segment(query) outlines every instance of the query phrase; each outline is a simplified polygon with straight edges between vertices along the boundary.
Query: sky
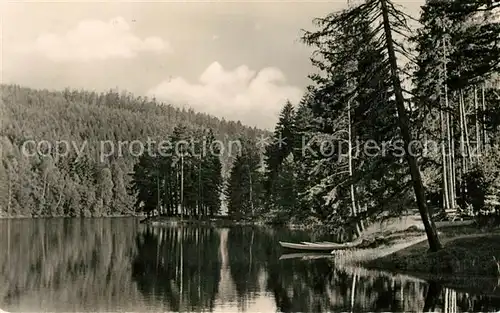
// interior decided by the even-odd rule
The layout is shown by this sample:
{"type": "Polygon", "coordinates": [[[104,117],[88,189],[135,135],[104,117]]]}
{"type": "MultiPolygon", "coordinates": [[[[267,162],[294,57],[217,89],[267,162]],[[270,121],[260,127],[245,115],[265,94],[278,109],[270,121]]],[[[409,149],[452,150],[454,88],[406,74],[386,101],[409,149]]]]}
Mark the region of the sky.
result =
{"type": "MultiPolygon", "coordinates": [[[[232,120],[239,120],[246,125],[272,129],[286,100],[297,104],[310,81],[307,77],[313,70],[309,59],[313,50],[300,42],[301,29],[314,30],[313,19],[346,7],[346,1],[256,1],[148,1],[141,2],[127,1],[86,2],[80,1],[16,1],[0,0],[1,28],[0,80],[4,83],[14,83],[34,88],[63,89],[67,87],[100,91],[116,88],[129,91],[138,96],[154,96],[159,100],[232,120]]],[[[423,0],[397,0],[412,16],[417,16],[423,0]]]]}

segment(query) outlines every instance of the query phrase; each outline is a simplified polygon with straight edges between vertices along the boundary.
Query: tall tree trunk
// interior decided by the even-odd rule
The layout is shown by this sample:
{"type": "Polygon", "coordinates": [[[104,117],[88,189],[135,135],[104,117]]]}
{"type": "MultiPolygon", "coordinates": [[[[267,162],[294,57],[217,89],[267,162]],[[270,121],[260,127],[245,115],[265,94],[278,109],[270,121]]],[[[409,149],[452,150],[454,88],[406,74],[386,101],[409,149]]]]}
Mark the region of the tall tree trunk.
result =
{"type": "Polygon", "coordinates": [[[443,111],[442,106],[440,109],[440,124],[441,136],[441,140],[440,144],[441,144],[442,167],[443,194],[443,209],[445,210],[450,208],[450,198],[448,174],[448,170],[446,154],[445,145],[445,123],[443,111]]]}
{"type": "Polygon", "coordinates": [[[405,145],[405,152],[411,175],[413,182],[417,204],[425,229],[431,251],[437,251],[441,249],[441,244],[439,240],[436,228],[429,211],[426,203],[425,192],[421,176],[416,157],[409,153],[409,146],[412,141],[412,137],[409,127],[409,122],[405,106],[402,88],[398,72],[398,68],[391,27],[386,0],[380,0],[384,30],[386,38],[388,57],[390,64],[393,88],[394,88],[399,124],[405,145]]]}
{"type": "Polygon", "coordinates": [[[181,172],[180,191],[180,199],[181,217],[181,221],[183,220],[184,216],[184,157],[182,153],[181,158],[181,172]]]}
{"type": "Polygon", "coordinates": [[[173,205],[175,210],[175,214],[177,217],[180,213],[180,194],[179,190],[180,182],[180,165],[177,164],[175,167],[175,175],[174,184],[172,190],[174,197],[175,201],[173,205]]]}
{"type": "Polygon", "coordinates": [[[251,208],[251,214],[253,218],[254,216],[254,211],[253,194],[253,189],[252,174],[250,169],[250,165],[248,163],[248,167],[249,183],[249,197],[251,208]]]}
{"type": "Polygon", "coordinates": [[[161,212],[160,195],[160,185],[159,170],[157,173],[157,203],[156,207],[157,211],[157,213],[159,216],[161,212]]]}
{"type": "Polygon", "coordinates": [[[485,94],[485,86],[483,83],[482,90],[482,123],[483,141],[483,149],[485,149],[488,142],[486,129],[485,118],[486,107],[485,94]]]}
{"type": "Polygon", "coordinates": [[[201,173],[202,173],[201,168],[202,164],[201,157],[199,161],[198,180],[198,192],[197,211],[198,217],[201,217],[202,213],[203,200],[202,199],[202,192],[201,173]]]}
{"type": "Polygon", "coordinates": [[[463,92],[463,90],[459,90],[459,106],[460,122],[461,146],[462,164],[460,182],[460,188],[462,200],[467,191],[467,187],[464,180],[465,176],[468,171],[469,166],[472,161],[472,156],[470,150],[470,145],[469,138],[468,129],[465,111],[465,102],[463,92]]]}
{"type": "MultiPolygon", "coordinates": [[[[350,183],[351,203],[352,208],[351,210],[351,214],[354,218],[357,214],[356,203],[355,193],[355,189],[353,179],[352,153],[352,142],[351,109],[351,101],[349,98],[348,103],[348,159],[348,163],[350,183]]],[[[358,223],[356,221],[356,228],[355,226],[356,236],[360,236],[361,230],[358,223]]]]}
{"type": "Polygon", "coordinates": [[[476,144],[476,155],[479,159],[479,157],[482,153],[481,140],[481,136],[479,118],[478,96],[477,92],[477,88],[478,87],[474,86],[474,104],[475,124],[476,144]]]}
{"type": "Polygon", "coordinates": [[[468,127],[467,116],[464,99],[463,92],[461,92],[462,106],[462,115],[464,130],[466,148],[467,158],[468,159],[470,164],[472,161],[472,154],[471,150],[469,132],[468,127]]]}
{"type": "Polygon", "coordinates": [[[460,130],[459,128],[460,134],[460,152],[462,164],[461,171],[462,175],[460,176],[463,177],[463,173],[466,171],[466,167],[465,148],[465,135],[464,131],[463,110],[463,97],[462,90],[460,90],[459,93],[459,124],[460,130]]]}
{"type": "Polygon", "coordinates": [[[443,57],[444,81],[445,103],[445,107],[446,111],[445,113],[446,133],[447,137],[448,157],[448,165],[447,167],[448,173],[447,177],[449,182],[448,186],[449,198],[449,208],[456,208],[456,200],[455,193],[456,189],[455,184],[455,174],[454,151],[454,147],[453,130],[451,126],[450,107],[448,95],[447,76],[447,56],[446,41],[444,38],[442,42],[443,48],[443,57]]]}
{"type": "MultiPolygon", "coordinates": [[[[447,149],[446,143],[448,142],[447,131],[447,127],[446,118],[443,105],[443,98],[446,109],[448,106],[447,83],[445,78],[443,81],[443,86],[440,86],[440,103],[439,111],[440,123],[440,140],[441,150],[442,164],[443,198],[442,209],[446,210],[450,208],[450,177],[448,159],[446,153],[447,149]],[[444,98],[443,95],[443,88],[444,86],[444,98]]],[[[443,66],[443,77],[446,77],[446,50],[444,38],[442,42],[443,52],[442,62],[443,66]]]]}
{"type": "Polygon", "coordinates": [[[163,198],[162,200],[164,204],[165,208],[165,214],[170,217],[170,213],[171,207],[170,208],[171,198],[170,185],[171,175],[170,171],[166,168],[164,171],[164,178],[163,176],[164,183],[163,198]]]}
{"type": "Polygon", "coordinates": [[[451,208],[456,208],[457,204],[456,203],[456,193],[457,189],[456,185],[457,179],[456,169],[455,154],[455,138],[453,126],[451,123],[452,121],[450,116],[450,112],[448,112],[448,126],[450,130],[450,154],[449,161],[450,159],[451,181],[451,189],[450,187],[451,195],[451,199],[450,197],[451,204],[451,208]]]}
{"type": "Polygon", "coordinates": [[[174,184],[173,177],[174,174],[170,168],[168,183],[168,196],[170,197],[168,201],[169,201],[169,214],[170,216],[174,215],[175,209],[175,188],[173,188],[174,184]]]}

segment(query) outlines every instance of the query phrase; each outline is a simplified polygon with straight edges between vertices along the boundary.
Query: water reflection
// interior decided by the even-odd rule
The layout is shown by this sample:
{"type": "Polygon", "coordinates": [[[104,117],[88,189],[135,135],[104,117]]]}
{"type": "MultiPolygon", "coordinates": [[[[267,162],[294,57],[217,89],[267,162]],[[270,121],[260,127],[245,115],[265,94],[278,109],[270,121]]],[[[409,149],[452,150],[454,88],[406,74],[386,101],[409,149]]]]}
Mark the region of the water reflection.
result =
{"type": "Polygon", "coordinates": [[[166,305],[169,311],[192,311],[201,308],[212,309],[218,289],[220,276],[221,260],[219,253],[219,243],[220,237],[214,229],[208,228],[150,228],[137,235],[136,243],[138,252],[132,262],[132,276],[139,289],[145,296],[152,297],[166,305]]]}
{"type": "Polygon", "coordinates": [[[0,221],[0,251],[7,251],[0,255],[0,306],[3,310],[24,312],[45,310],[58,311],[71,311],[104,310],[115,307],[125,300],[125,295],[135,299],[143,296],[136,288],[130,275],[131,269],[130,259],[136,254],[134,241],[136,224],[134,220],[118,219],[75,220],[67,219],[25,220],[0,221]]]}
{"type": "Polygon", "coordinates": [[[385,312],[434,311],[451,312],[498,311],[500,307],[498,293],[489,280],[474,285],[469,277],[463,283],[452,290],[437,282],[428,282],[410,277],[347,267],[329,258],[280,258],[282,252],[277,244],[277,240],[298,241],[311,240],[307,234],[283,230],[234,227],[225,229],[185,227],[152,228],[139,225],[135,219],[121,218],[111,219],[60,219],[0,221],[0,250],[7,252],[0,255],[0,308],[9,311],[142,311],[272,312],[323,312],[327,311],[360,312],[385,312]],[[478,292],[462,291],[461,286],[471,287],[478,292]],[[489,289],[489,296],[480,294],[489,289]]]}

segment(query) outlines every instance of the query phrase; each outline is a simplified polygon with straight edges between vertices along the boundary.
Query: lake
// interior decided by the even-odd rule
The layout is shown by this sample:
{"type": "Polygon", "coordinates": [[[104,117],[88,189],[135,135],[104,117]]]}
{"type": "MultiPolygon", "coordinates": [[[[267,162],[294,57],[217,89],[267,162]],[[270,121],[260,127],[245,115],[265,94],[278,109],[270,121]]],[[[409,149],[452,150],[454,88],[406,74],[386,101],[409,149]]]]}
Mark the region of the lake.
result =
{"type": "Polygon", "coordinates": [[[212,312],[328,312],[336,311],[365,312],[381,311],[402,312],[429,310],[449,312],[500,311],[500,297],[496,296],[498,290],[491,290],[491,295],[482,295],[480,291],[447,288],[439,284],[412,277],[337,265],[331,258],[285,258],[277,241],[304,241],[316,239],[307,233],[282,229],[242,227],[222,228],[196,227],[153,227],[139,224],[136,218],[62,219],[28,219],[0,220],[0,309],[10,312],[35,312],[46,311],[65,312],[104,311],[108,312],[187,311],[212,312]]]}

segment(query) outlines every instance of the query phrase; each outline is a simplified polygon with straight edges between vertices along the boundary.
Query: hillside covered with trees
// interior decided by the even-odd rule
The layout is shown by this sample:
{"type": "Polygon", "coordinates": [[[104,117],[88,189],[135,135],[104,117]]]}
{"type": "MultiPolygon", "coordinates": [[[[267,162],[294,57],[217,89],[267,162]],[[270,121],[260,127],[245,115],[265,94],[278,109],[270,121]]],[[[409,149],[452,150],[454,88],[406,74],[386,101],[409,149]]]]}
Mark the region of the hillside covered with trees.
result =
{"type": "MultiPolygon", "coordinates": [[[[101,216],[132,214],[140,207],[155,208],[157,203],[142,203],[138,200],[178,199],[179,173],[180,163],[175,160],[155,157],[147,151],[140,153],[140,145],[134,145],[130,142],[137,141],[143,143],[168,141],[173,143],[182,138],[196,139],[197,145],[207,140],[220,140],[224,146],[230,141],[242,138],[253,138],[265,132],[244,126],[239,122],[233,122],[160,103],[156,101],[113,90],[103,93],[67,89],[63,91],[35,90],[14,85],[2,85],[0,91],[2,96],[0,142],[2,161],[0,165],[0,215],[22,216],[101,216]],[[60,144],[57,154],[55,150],[58,140],[71,144],[66,152],[60,144]],[[121,141],[125,144],[120,154],[117,146],[121,141]],[[147,195],[141,194],[145,190],[147,195]]],[[[186,205],[191,206],[191,202],[203,204],[204,212],[219,213],[223,182],[234,157],[228,153],[229,149],[220,149],[221,157],[204,159],[187,156],[184,161],[186,205]]],[[[173,205],[172,200],[164,206],[173,205]]]]}

